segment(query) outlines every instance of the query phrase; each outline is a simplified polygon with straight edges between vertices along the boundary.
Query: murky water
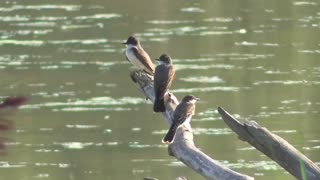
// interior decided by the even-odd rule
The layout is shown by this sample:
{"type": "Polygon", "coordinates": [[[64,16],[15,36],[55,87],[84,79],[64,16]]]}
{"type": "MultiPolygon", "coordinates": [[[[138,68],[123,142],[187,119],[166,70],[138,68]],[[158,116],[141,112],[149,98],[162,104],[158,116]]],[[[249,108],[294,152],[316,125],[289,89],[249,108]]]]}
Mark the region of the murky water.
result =
{"type": "Polygon", "coordinates": [[[238,118],[254,120],[286,139],[314,161],[319,163],[320,131],[318,124],[320,112],[320,44],[319,40],[320,26],[320,3],[316,1],[181,1],[67,1],[9,1],[0,2],[0,50],[1,96],[23,94],[31,97],[31,101],[12,117],[16,124],[16,132],[3,135],[15,139],[9,145],[7,154],[0,157],[0,179],[14,179],[18,180],[37,179],[138,179],[149,175],[160,179],[173,179],[179,176],[185,176],[189,179],[202,179],[201,177],[167,154],[167,147],[160,142],[166,131],[167,125],[160,115],[153,113],[151,104],[145,101],[128,76],[132,66],[125,61],[122,42],[131,34],[135,34],[153,59],[165,52],[171,55],[177,72],[172,91],[180,98],[187,94],[193,94],[203,100],[198,103],[192,125],[194,129],[196,145],[208,154],[234,170],[262,179],[293,179],[278,166],[246,143],[239,141],[236,136],[222,121],[216,110],[216,106],[221,106],[238,118]]]}

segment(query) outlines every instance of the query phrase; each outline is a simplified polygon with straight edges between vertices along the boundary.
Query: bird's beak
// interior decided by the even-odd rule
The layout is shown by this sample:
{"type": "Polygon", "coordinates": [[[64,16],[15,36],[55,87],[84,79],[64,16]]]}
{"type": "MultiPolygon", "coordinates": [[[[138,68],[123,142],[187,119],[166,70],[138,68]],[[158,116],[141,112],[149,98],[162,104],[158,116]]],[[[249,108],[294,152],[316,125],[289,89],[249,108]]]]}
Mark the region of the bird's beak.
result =
{"type": "Polygon", "coordinates": [[[196,98],[197,101],[201,100],[199,99],[201,98],[196,98]]]}
{"type": "Polygon", "coordinates": [[[127,44],[127,42],[123,42],[120,44],[127,44]]]}
{"type": "Polygon", "coordinates": [[[160,59],[155,59],[156,61],[160,61],[160,59]]]}

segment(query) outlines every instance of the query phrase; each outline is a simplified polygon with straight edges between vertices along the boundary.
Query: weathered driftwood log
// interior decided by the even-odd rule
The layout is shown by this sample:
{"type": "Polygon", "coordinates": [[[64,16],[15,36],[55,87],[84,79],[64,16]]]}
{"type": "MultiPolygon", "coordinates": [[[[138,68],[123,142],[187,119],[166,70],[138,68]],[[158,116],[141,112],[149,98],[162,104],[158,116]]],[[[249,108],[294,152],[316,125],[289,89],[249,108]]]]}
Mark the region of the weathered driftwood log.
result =
{"type": "MultiPolygon", "coordinates": [[[[205,154],[195,147],[193,140],[193,136],[192,131],[189,126],[181,126],[177,131],[173,143],[168,146],[169,155],[173,156],[198,173],[208,179],[221,179],[244,180],[254,179],[252,177],[236,172],[222,165],[205,154]]],[[[142,71],[133,71],[131,75],[132,80],[139,85],[139,88],[146,98],[154,102],[154,96],[153,81],[151,77],[142,71]]],[[[170,126],[172,122],[173,113],[175,108],[178,104],[178,100],[176,98],[173,94],[169,93],[165,98],[166,112],[162,113],[167,121],[168,125],[170,126]]],[[[159,138],[159,142],[161,141],[159,138]]],[[[149,109],[152,110],[152,108],[149,109]]]]}
{"type": "Polygon", "coordinates": [[[224,110],[218,106],[218,111],[227,125],[238,135],[240,140],[246,141],[260,151],[276,162],[285,169],[291,174],[298,179],[309,180],[313,180],[320,179],[320,168],[286,141],[280,137],[272,133],[265,128],[253,121],[249,121],[242,123],[237,120],[224,110]]]}

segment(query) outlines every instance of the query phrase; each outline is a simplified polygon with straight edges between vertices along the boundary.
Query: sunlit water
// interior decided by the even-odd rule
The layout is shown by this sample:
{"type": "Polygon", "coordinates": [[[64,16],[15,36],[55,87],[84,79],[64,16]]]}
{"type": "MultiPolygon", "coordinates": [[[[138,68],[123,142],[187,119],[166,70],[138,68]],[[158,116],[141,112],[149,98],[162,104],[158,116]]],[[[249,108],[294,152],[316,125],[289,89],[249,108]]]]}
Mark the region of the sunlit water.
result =
{"type": "Polygon", "coordinates": [[[179,176],[185,176],[189,179],[201,179],[201,177],[172,157],[168,156],[167,146],[160,142],[167,130],[167,125],[160,115],[153,113],[151,103],[146,101],[129,78],[129,71],[133,69],[125,60],[123,42],[129,35],[134,34],[140,39],[143,46],[154,60],[165,52],[171,55],[177,74],[171,91],[180,98],[187,94],[193,94],[200,98],[192,124],[196,145],[206,153],[227,166],[242,173],[261,179],[293,179],[282,168],[247,144],[238,140],[236,136],[222,121],[216,110],[217,106],[221,106],[239,119],[254,120],[287,140],[314,161],[319,163],[320,131],[318,124],[320,105],[319,87],[320,83],[320,44],[318,40],[320,28],[320,21],[319,1],[268,1],[264,2],[248,1],[244,2],[214,1],[210,2],[194,1],[178,2],[160,1],[122,1],[96,1],[42,2],[41,1],[4,1],[0,3],[0,44],[1,96],[21,94],[32,97],[30,102],[9,118],[16,122],[16,132],[3,134],[13,140],[8,145],[7,153],[0,157],[0,179],[139,179],[148,176],[164,179],[173,179],[179,176]]]}

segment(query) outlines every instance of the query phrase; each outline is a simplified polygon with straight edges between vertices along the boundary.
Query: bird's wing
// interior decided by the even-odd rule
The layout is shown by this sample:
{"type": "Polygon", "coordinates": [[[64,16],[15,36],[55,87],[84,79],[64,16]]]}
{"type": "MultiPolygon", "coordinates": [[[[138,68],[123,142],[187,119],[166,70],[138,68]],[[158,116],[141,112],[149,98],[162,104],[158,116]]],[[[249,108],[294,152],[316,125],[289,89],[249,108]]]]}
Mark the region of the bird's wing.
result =
{"type": "Polygon", "coordinates": [[[173,80],[175,77],[175,71],[172,65],[169,65],[168,70],[168,84],[167,82],[168,89],[171,87],[173,80]]]}
{"type": "Polygon", "coordinates": [[[181,102],[177,107],[174,113],[174,116],[173,123],[176,123],[177,125],[178,126],[184,123],[185,120],[189,118],[194,114],[195,108],[194,104],[189,103],[185,103],[181,104],[181,102]]]}
{"type": "Polygon", "coordinates": [[[175,71],[172,65],[158,65],[155,70],[154,79],[154,86],[155,92],[158,97],[163,97],[166,92],[170,87],[172,83],[175,76],[175,71]]]}
{"type": "Polygon", "coordinates": [[[154,65],[151,60],[148,54],[144,51],[139,50],[136,48],[132,48],[133,51],[135,55],[138,59],[150,72],[154,73],[154,65]]]}

